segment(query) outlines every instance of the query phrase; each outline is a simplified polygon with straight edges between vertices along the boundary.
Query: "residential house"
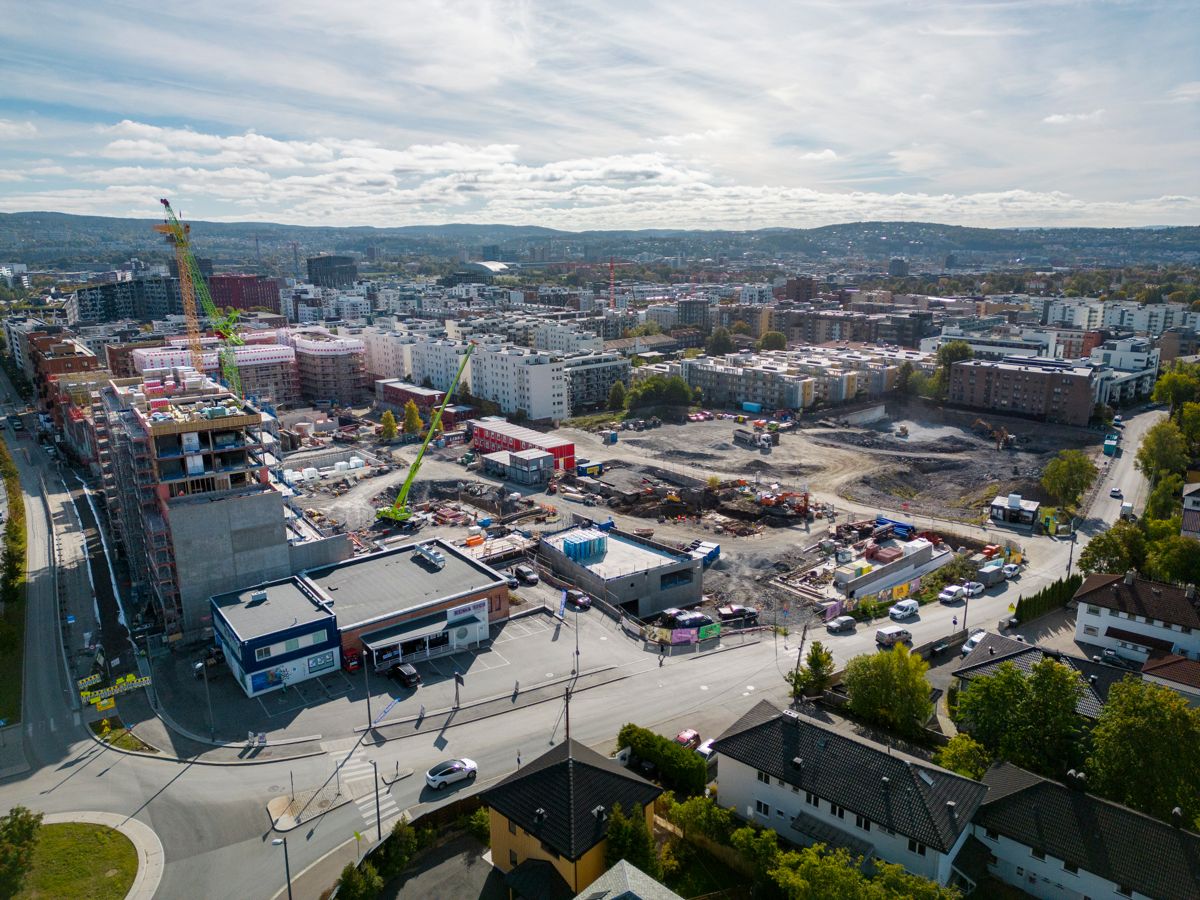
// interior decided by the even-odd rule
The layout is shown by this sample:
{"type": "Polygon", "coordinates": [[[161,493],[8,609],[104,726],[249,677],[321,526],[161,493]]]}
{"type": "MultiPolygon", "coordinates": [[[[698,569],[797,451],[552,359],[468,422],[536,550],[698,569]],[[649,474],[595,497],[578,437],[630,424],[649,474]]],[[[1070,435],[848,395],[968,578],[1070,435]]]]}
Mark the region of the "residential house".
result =
{"type": "Polygon", "coordinates": [[[1092,720],[1098,719],[1112,685],[1130,674],[1128,670],[1038,647],[998,635],[989,632],[953,673],[961,690],[967,688],[973,680],[995,674],[1003,664],[1010,663],[1026,676],[1030,675],[1035,664],[1048,657],[1077,672],[1083,687],[1076,701],[1076,713],[1082,717],[1092,720]]]}
{"type": "Polygon", "coordinates": [[[614,761],[569,738],[480,794],[489,811],[492,863],[505,874],[508,885],[519,896],[535,900],[565,893],[568,897],[581,892],[604,874],[608,824],[613,808],[618,803],[626,815],[644,815],[648,829],[652,827],[654,801],[662,791],[614,761]]]}
{"type": "Polygon", "coordinates": [[[1077,608],[1075,640],[1111,649],[1127,659],[1144,663],[1154,650],[1200,660],[1200,602],[1194,585],[1180,586],[1155,582],[1131,572],[1124,575],[1092,574],[1085,579],[1071,601],[1077,608]]]}
{"type": "Polygon", "coordinates": [[[1094,900],[1117,897],[1162,900],[1194,900],[1200,893],[1200,835],[1004,763],[996,763],[984,776],[987,793],[973,820],[972,833],[986,847],[986,869],[992,876],[1041,900],[1094,900]]]}
{"type": "Polygon", "coordinates": [[[1189,659],[1185,657],[1156,650],[1152,652],[1142,668],[1141,673],[1143,680],[1167,687],[1182,695],[1191,706],[1200,706],[1200,661],[1189,659]]]}
{"type": "Polygon", "coordinates": [[[844,847],[868,860],[877,858],[904,866],[909,871],[943,884],[951,883],[953,861],[969,835],[971,820],[987,789],[982,784],[903,753],[870,742],[789,710],[783,711],[762,700],[718,738],[713,746],[719,757],[720,801],[745,820],[775,829],[785,840],[804,845],[819,843],[844,847]]]}
{"type": "Polygon", "coordinates": [[[680,896],[625,860],[620,860],[598,879],[576,896],[573,900],[684,900],[680,896]]]}
{"type": "Polygon", "coordinates": [[[1181,536],[1200,540],[1200,483],[1193,483],[1185,486],[1182,493],[1183,505],[1181,536]]]}

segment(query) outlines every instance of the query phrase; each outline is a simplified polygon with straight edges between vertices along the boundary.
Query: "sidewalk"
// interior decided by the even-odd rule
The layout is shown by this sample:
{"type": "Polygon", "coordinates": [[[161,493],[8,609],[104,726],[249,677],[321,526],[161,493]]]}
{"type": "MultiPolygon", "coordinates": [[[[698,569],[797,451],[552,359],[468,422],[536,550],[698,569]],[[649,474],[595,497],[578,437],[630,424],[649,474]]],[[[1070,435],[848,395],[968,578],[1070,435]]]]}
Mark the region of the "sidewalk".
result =
{"type": "Polygon", "coordinates": [[[29,772],[31,767],[24,753],[22,728],[21,724],[17,723],[0,729],[0,780],[29,772]]]}

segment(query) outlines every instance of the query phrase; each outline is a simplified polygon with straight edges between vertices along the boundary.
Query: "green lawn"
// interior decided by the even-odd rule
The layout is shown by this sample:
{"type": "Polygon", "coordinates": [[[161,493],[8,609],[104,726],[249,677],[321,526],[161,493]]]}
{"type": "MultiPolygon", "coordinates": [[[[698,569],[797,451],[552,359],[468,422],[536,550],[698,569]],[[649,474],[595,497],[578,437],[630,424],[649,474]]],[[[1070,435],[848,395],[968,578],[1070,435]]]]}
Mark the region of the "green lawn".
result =
{"type": "Polygon", "coordinates": [[[115,830],[99,825],[76,823],[43,825],[39,830],[33,857],[33,866],[22,891],[16,896],[21,900],[74,900],[81,897],[91,900],[121,900],[128,892],[137,873],[138,857],[136,849],[130,840],[115,830]]]}
{"type": "Polygon", "coordinates": [[[137,736],[124,726],[119,716],[110,715],[103,719],[89,723],[89,727],[102,740],[120,749],[152,753],[157,753],[158,749],[141,741],[137,736]]]}

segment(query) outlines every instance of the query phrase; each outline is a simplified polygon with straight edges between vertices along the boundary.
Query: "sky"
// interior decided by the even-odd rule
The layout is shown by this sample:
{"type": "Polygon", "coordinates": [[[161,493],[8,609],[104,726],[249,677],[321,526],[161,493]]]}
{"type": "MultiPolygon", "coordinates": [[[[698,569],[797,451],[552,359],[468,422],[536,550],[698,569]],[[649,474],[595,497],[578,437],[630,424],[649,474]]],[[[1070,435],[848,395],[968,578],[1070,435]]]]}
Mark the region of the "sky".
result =
{"type": "Polygon", "coordinates": [[[422,0],[255,3],[0,1],[0,212],[46,210],[97,215],[156,217],[163,196],[189,219],[381,226],[459,222],[541,225],[565,229],[810,227],[840,222],[906,219],[983,226],[1138,226],[1200,223],[1200,11],[1195,0],[667,0],[422,0]]]}

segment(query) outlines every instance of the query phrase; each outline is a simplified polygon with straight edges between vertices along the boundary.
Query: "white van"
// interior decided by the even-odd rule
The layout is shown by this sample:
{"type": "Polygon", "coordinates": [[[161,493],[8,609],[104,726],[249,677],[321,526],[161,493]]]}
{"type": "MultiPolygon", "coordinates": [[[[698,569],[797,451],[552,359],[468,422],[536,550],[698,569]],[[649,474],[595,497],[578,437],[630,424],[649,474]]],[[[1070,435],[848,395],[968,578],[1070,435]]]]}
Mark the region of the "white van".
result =
{"type": "Polygon", "coordinates": [[[894,620],[898,620],[908,618],[917,614],[919,610],[919,605],[918,601],[911,599],[906,599],[898,602],[889,609],[889,617],[894,620]]]}
{"type": "Polygon", "coordinates": [[[876,637],[877,644],[882,647],[892,647],[899,643],[909,643],[912,639],[911,633],[906,629],[900,626],[886,626],[877,630],[876,637]]]}

